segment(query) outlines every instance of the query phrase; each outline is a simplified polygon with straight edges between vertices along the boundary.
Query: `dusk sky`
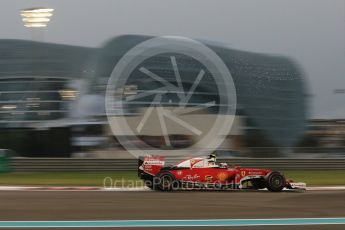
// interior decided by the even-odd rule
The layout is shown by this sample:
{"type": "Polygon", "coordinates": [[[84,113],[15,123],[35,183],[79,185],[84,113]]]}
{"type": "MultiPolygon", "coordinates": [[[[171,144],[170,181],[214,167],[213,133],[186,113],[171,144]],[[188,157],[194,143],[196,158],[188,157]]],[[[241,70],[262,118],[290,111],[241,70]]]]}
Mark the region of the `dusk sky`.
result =
{"type": "Polygon", "coordinates": [[[48,27],[44,29],[44,41],[49,42],[94,47],[100,47],[108,40],[115,36],[126,34],[175,35],[215,41],[226,44],[233,48],[256,52],[276,54],[290,57],[300,64],[306,75],[306,81],[311,102],[310,111],[310,116],[314,118],[345,118],[345,94],[335,94],[334,89],[345,89],[345,0],[239,0],[235,1],[229,0],[1,0],[0,29],[0,39],[8,38],[30,40],[32,36],[30,30],[24,27],[19,13],[21,9],[40,6],[55,8],[54,14],[48,27]]]}

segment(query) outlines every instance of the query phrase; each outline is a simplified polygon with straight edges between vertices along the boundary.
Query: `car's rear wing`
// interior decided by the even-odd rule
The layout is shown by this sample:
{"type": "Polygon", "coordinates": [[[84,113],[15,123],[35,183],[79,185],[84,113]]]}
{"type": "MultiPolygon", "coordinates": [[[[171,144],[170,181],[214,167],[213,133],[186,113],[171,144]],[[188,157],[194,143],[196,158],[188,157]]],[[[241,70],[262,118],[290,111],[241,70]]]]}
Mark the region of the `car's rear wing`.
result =
{"type": "Polygon", "coordinates": [[[154,176],[164,167],[165,163],[165,157],[163,156],[146,156],[142,157],[139,157],[138,162],[138,176],[141,177],[143,173],[145,173],[154,176]]]}

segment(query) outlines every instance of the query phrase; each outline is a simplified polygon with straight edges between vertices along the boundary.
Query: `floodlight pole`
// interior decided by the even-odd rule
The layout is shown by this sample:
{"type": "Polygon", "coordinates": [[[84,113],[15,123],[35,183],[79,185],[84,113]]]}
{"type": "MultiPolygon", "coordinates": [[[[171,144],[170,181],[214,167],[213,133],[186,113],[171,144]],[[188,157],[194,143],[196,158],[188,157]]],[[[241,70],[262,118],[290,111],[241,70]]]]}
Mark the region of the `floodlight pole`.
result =
{"type": "Polygon", "coordinates": [[[54,9],[50,8],[28,8],[30,9],[25,9],[21,10],[20,14],[25,27],[30,28],[31,32],[31,39],[35,41],[43,41],[44,37],[44,32],[41,27],[47,27],[49,21],[53,14],[54,9]]]}

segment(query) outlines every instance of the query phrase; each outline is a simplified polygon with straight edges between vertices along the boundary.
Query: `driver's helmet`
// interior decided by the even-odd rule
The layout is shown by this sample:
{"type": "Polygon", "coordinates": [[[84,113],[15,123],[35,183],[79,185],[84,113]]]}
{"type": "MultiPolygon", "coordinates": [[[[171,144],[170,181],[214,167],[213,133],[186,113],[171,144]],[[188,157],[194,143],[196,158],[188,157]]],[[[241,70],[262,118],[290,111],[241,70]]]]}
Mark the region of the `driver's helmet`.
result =
{"type": "Polygon", "coordinates": [[[212,153],[213,154],[210,154],[208,158],[209,160],[209,162],[216,162],[216,154],[212,153]]]}

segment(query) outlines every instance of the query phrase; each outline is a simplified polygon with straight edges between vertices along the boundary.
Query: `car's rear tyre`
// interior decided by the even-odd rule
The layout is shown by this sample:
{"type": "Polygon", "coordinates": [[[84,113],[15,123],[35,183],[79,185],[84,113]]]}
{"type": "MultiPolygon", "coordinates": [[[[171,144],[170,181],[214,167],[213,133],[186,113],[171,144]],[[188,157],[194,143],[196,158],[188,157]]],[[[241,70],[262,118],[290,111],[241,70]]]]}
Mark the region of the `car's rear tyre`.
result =
{"type": "Polygon", "coordinates": [[[171,191],[176,190],[179,188],[179,184],[178,182],[173,175],[169,172],[163,172],[159,174],[158,174],[156,178],[154,180],[154,185],[156,185],[160,191],[171,191]]]}
{"type": "Polygon", "coordinates": [[[286,180],[284,176],[279,172],[274,172],[276,171],[272,172],[271,172],[266,176],[265,177],[267,189],[272,192],[279,192],[283,190],[283,189],[286,185],[286,180]]]}

